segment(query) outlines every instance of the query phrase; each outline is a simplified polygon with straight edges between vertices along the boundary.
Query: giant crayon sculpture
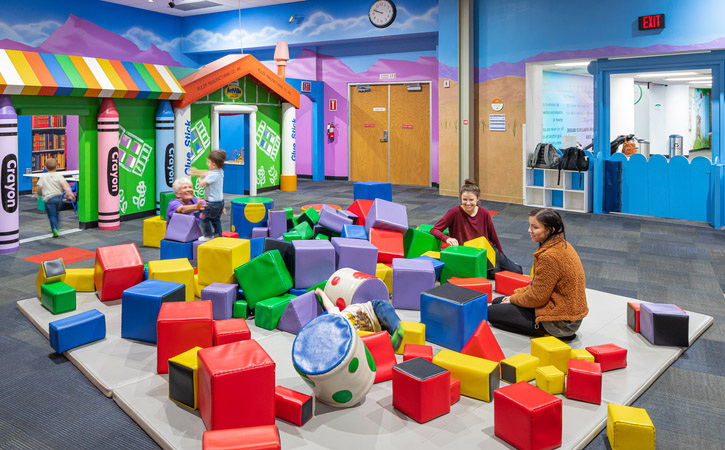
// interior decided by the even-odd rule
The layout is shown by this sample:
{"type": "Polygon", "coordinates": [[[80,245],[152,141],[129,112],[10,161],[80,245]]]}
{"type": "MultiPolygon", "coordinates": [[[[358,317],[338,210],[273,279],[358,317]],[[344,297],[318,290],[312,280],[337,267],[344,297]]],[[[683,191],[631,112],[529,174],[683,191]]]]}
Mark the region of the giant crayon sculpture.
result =
{"type": "Polygon", "coordinates": [[[8,253],[17,251],[19,247],[19,221],[18,198],[18,151],[17,116],[9,96],[0,94],[0,182],[1,200],[2,206],[0,210],[0,253],[8,253]]]}
{"type": "Polygon", "coordinates": [[[173,190],[172,185],[175,178],[175,157],[174,134],[174,113],[168,100],[164,100],[159,103],[156,115],[156,157],[155,161],[156,177],[156,208],[160,208],[160,193],[165,192],[169,192],[173,190]]]}
{"type": "Polygon", "coordinates": [[[97,120],[98,126],[98,225],[100,230],[114,230],[120,228],[119,179],[119,117],[112,98],[105,98],[102,102],[97,120]]]}

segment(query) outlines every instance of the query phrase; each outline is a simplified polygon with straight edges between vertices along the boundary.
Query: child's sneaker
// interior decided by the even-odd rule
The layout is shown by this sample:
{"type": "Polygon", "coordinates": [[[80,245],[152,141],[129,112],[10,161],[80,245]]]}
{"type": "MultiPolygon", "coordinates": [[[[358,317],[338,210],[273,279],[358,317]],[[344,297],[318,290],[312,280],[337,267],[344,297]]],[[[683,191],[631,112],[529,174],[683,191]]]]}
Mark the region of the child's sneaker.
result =
{"type": "Polygon", "coordinates": [[[212,239],[211,237],[202,236],[198,238],[199,243],[200,242],[206,242],[212,239]]]}
{"type": "Polygon", "coordinates": [[[404,335],[404,331],[402,327],[403,326],[399,326],[391,336],[391,342],[394,350],[396,351],[399,349],[403,339],[404,335]]]}
{"type": "Polygon", "coordinates": [[[52,236],[53,238],[57,238],[59,237],[59,233],[58,229],[52,229],[52,236]]]}

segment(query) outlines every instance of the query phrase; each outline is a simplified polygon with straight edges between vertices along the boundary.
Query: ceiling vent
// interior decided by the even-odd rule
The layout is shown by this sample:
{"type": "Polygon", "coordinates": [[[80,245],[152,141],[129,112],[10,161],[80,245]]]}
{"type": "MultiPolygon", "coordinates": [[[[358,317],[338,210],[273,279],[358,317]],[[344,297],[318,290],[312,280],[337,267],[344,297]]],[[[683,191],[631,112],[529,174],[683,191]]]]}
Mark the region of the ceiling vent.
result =
{"type": "Polygon", "coordinates": [[[199,10],[200,9],[209,8],[218,6],[222,6],[221,4],[209,1],[200,1],[196,2],[191,2],[177,3],[174,9],[185,11],[199,10]]]}

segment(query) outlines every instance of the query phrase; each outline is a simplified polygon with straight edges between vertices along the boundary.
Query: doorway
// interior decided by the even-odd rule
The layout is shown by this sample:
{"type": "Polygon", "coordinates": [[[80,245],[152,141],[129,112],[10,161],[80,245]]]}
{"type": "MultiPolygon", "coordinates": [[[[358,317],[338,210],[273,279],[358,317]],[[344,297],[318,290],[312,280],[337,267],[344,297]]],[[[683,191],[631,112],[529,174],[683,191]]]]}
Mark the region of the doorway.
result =
{"type": "Polygon", "coordinates": [[[430,129],[430,82],[415,82],[413,83],[381,84],[354,84],[349,86],[350,147],[349,168],[351,181],[377,181],[411,185],[430,186],[430,129]]]}

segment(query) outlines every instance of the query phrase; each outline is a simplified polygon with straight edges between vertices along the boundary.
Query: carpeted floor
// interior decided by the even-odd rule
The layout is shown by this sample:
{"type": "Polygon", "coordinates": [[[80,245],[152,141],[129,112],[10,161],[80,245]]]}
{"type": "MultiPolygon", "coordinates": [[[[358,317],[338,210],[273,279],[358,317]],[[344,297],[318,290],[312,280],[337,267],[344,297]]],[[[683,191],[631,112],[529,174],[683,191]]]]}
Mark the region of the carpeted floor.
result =
{"type": "MultiPolygon", "coordinates": [[[[587,287],[647,301],[676,303],[683,308],[714,316],[714,325],[633,404],[647,409],[657,428],[657,447],[663,449],[701,448],[725,449],[722,425],[725,421],[725,303],[725,232],[713,229],[707,224],[612,214],[606,215],[563,213],[568,239],[577,248],[587,275],[587,287]]],[[[0,374],[0,449],[85,448],[157,448],[156,444],[110,399],[103,396],[65,357],[53,354],[47,340],[15,308],[15,301],[36,295],[34,283],[39,264],[22,259],[71,246],[91,252],[98,246],[130,242],[136,243],[145,261],[159,258],[158,249],[142,248],[142,219],[122,223],[120,230],[108,232],[90,230],[27,242],[13,255],[0,255],[0,350],[2,356],[0,374]]],[[[509,257],[530,269],[534,247],[526,232],[528,207],[502,203],[482,202],[485,207],[499,212],[493,219],[504,250],[509,257]]],[[[336,181],[316,182],[300,180],[298,192],[265,192],[279,206],[293,206],[297,212],[302,205],[324,202],[347,206],[352,202],[352,183],[336,181]]],[[[393,186],[393,200],[407,205],[410,226],[433,223],[458,201],[454,198],[437,196],[437,189],[400,186],[393,186]]],[[[21,239],[37,237],[49,232],[44,212],[35,211],[32,199],[23,196],[21,203],[21,239]]],[[[593,449],[609,448],[603,431],[586,448],[593,449]]],[[[77,220],[72,211],[63,211],[63,228],[70,228],[77,220]]],[[[93,267],[91,258],[69,264],[68,267],[93,267]]]]}

